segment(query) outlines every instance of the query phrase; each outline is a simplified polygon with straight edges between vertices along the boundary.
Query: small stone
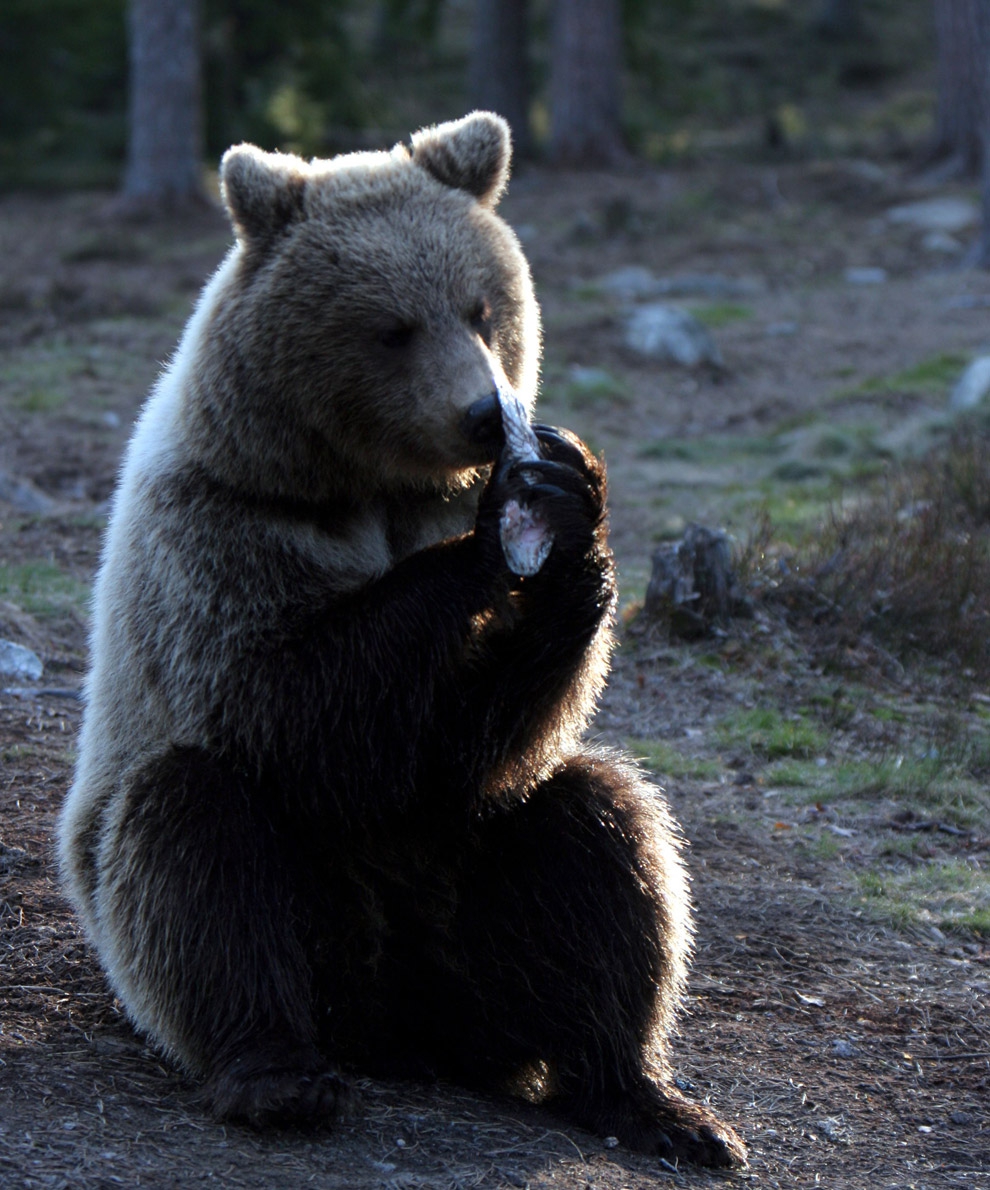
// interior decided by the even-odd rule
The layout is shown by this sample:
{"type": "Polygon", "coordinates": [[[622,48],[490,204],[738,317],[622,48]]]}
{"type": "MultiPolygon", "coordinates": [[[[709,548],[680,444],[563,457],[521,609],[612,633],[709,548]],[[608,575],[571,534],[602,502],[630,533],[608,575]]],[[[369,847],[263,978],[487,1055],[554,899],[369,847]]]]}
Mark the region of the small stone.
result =
{"type": "Polygon", "coordinates": [[[831,1142],[836,1143],[843,1143],[847,1142],[849,1138],[848,1129],[843,1126],[842,1121],[834,1118],[825,1118],[818,1121],[816,1126],[818,1132],[831,1142]]]}
{"type": "Polygon", "coordinates": [[[607,1149],[616,1149],[619,1145],[619,1141],[617,1137],[613,1136],[606,1136],[603,1141],[603,1147],[607,1149]]]}
{"type": "Polygon", "coordinates": [[[976,204],[966,199],[953,197],[941,197],[897,206],[886,212],[889,222],[905,225],[927,231],[939,231],[950,234],[960,232],[976,225],[979,220],[979,211],[976,204]]]}
{"type": "Polygon", "coordinates": [[[39,680],[43,673],[43,664],[39,657],[30,650],[13,642],[0,639],[0,675],[33,681],[39,680]]]}
{"type": "Polygon", "coordinates": [[[844,1058],[850,1058],[855,1056],[856,1052],[856,1048],[852,1043],[845,1039],[834,1039],[831,1044],[831,1050],[834,1056],[844,1058]]]}
{"type": "Polygon", "coordinates": [[[758,278],[732,278],[716,274],[690,273],[660,279],[661,293],[671,296],[704,298],[712,301],[745,298],[759,294],[765,289],[764,285],[758,278]]]}
{"type": "Polygon", "coordinates": [[[973,409],[984,402],[990,392],[990,356],[981,356],[973,360],[966,368],[953,389],[949,399],[949,406],[951,410],[960,411],[973,409]]]}
{"type": "Polygon", "coordinates": [[[12,505],[19,511],[33,515],[38,514],[43,515],[51,512],[55,506],[55,501],[29,481],[0,471],[0,499],[12,505]]]}
{"type": "Polygon", "coordinates": [[[845,279],[848,284],[864,286],[869,285],[876,285],[886,283],[888,274],[885,269],[878,267],[870,267],[852,267],[845,270],[845,279]]]}
{"type": "Polygon", "coordinates": [[[934,230],[926,233],[921,242],[922,248],[927,252],[949,256],[959,254],[963,249],[962,244],[955,238],[947,232],[942,230],[934,230]]]}
{"type": "Polygon", "coordinates": [[[645,266],[631,265],[619,269],[601,278],[596,287],[605,293],[623,301],[634,300],[657,296],[663,292],[661,281],[645,266]]]}
{"type": "Polygon", "coordinates": [[[611,375],[604,369],[597,367],[574,364],[568,369],[568,378],[574,387],[584,392],[604,392],[614,388],[615,382],[611,375]]]}
{"type": "Polygon", "coordinates": [[[627,347],[641,355],[691,368],[704,364],[721,367],[723,363],[721,354],[709,331],[686,310],[662,304],[651,304],[634,309],[625,323],[625,343],[627,347]]]}

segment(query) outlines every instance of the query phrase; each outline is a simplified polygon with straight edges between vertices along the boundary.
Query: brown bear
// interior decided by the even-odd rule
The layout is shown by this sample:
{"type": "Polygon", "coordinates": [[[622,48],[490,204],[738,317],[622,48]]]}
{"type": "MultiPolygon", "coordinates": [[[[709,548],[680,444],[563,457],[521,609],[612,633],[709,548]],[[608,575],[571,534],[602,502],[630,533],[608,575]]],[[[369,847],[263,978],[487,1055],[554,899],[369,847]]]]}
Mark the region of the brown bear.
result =
{"type": "Polygon", "coordinates": [[[95,590],[91,664],[76,778],[60,821],[60,854],[70,894],[132,1023],[186,1071],[200,1077],[217,1116],[256,1123],[332,1120],[351,1100],[345,1070],[417,1072],[541,1096],[575,1122],[645,1151],[724,1167],[744,1159],[736,1134],[672,1087],[666,1049],[691,947],[689,900],[677,833],[662,797],[625,758],[581,742],[606,674],[616,585],[605,525],[605,467],[568,432],[536,426],[541,457],[522,466],[505,453],[498,389],[512,389],[530,410],[538,381],[539,319],[528,268],[514,234],[493,212],[508,177],[509,135],[501,118],[481,113],[416,134],[410,146],[310,162],[241,145],[225,154],[220,177],[237,242],[201,297],[174,358],[152,392],[126,455],[95,590]],[[499,519],[510,497],[547,527],[553,545],[537,573],[521,578],[506,565],[499,519]]]}

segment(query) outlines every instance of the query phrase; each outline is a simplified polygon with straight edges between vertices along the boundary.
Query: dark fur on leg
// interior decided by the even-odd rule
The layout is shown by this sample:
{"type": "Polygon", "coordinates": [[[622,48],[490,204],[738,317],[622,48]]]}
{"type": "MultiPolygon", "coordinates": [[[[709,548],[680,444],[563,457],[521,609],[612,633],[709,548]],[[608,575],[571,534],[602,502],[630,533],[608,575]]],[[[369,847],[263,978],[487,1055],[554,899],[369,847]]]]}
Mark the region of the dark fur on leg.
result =
{"type": "Polygon", "coordinates": [[[454,991],[429,1006],[436,1053],[446,1045],[447,1060],[458,1079],[495,1085],[525,1082],[527,1071],[539,1070],[549,1106],[601,1135],[615,1135],[632,1148],[720,1168],[745,1161],[745,1150],[735,1133],[704,1108],[683,1099],[671,1085],[666,1056],[667,1037],[680,999],[691,938],[687,886],[665,802],[632,768],[607,754],[576,756],[522,802],[492,814],[481,827],[467,858],[456,925],[457,952],[447,955],[454,991]],[[466,1070],[458,1054],[469,1054],[472,1067],[466,1070]]]}
{"type": "Polygon", "coordinates": [[[138,1027],[150,1028],[206,1079],[205,1101],[216,1117],[260,1124],[273,1121],[306,1123],[338,1117],[348,1104],[348,1087],[316,1047],[309,964],[300,944],[296,899],[277,823],[261,806],[265,790],[234,765],[193,749],[175,749],[136,774],[127,793],[127,811],[116,825],[113,862],[107,863],[98,896],[115,909],[119,923],[117,960],[127,981],[138,1027]]]}

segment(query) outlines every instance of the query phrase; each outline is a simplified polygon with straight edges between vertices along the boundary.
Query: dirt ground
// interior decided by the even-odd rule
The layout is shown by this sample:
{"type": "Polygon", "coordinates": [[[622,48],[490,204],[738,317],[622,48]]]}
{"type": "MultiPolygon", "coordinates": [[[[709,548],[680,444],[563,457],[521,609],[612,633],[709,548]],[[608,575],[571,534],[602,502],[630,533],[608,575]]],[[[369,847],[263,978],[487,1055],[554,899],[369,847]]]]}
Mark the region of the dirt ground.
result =
{"type": "Polygon", "coordinates": [[[153,229],[105,221],[100,195],[0,198],[0,637],[33,648],[46,663],[42,682],[14,681],[0,695],[0,1185],[21,1188],[218,1185],[234,1187],[561,1187],[606,1190],[735,1182],[767,1187],[922,1188],[990,1186],[990,948],[980,932],[948,929],[924,910],[895,920],[863,893],[872,874],[940,862],[984,874],[990,833],[985,816],[931,818],[893,784],[851,798],[829,785],[802,800],[778,789],[780,771],[727,725],[755,708],[820,708],[807,761],[827,774],[842,761],[906,755],[941,715],[960,733],[981,730],[987,694],[943,682],[918,690],[907,673],[864,648],[849,650],[856,680],[827,673],[794,629],[762,612],[718,640],[676,645],[632,617],[656,542],[696,517],[747,535],[765,504],[796,522],[885,462],[918,448],[944,424],[948,372],[989,345],[990,276],[962,269],[953,246],[888,218],[890,207],[931,196],[898,166],[839,161],[766,165],[725,164],[596,176],[520,173],[504,207],[529,252],[544,310],[547,358],[543,413],[604,450],[609,466],[613,531],[627,620],[595,731],[607,741],[644,749],[689,839],[700,937],[676,1053],[677,1074],[686,1092],[712,1102],[747,1138],[750,1168],[727,1176],[667,1167],[566,1126],[546,1110],[469,1095],[454,1088],[361,1080],[363,1111],[330,1135],[263,1134],[212,1124],[198,1107],[195,1089],[165,1067],[124,1022],[58,890],[51,853],[54,816],[70,778],[86,649],[85,595],[97,562],[106,503],[135,411],[229,237],[219,216],[153,229]],[[612,271],[635,263],[661,277],[716,276],[742,284],[679,298],[713,328],[725,367],[690,371],[636,358],[622,343],[623,303],[598,282],[612,271]],[[884,269],[860,284],[846,269],[884,269]],[[924,849],[899,848],[914,827],[924,849]]]}

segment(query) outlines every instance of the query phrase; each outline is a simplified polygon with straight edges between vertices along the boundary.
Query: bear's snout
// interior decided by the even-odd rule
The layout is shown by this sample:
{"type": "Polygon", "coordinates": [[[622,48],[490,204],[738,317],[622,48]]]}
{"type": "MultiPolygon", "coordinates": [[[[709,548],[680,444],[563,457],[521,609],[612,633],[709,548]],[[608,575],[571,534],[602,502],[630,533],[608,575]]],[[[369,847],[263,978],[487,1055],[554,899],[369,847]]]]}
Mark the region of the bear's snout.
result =
{"type": "Polygon", "coordinates": [[[472,444],[483,449],[488,458],[495,459],[503,445],[503,430],[500,404],[497,393],[494,391],[473,403],[463,415],[461,423],[462,433],[472,444]]]}

